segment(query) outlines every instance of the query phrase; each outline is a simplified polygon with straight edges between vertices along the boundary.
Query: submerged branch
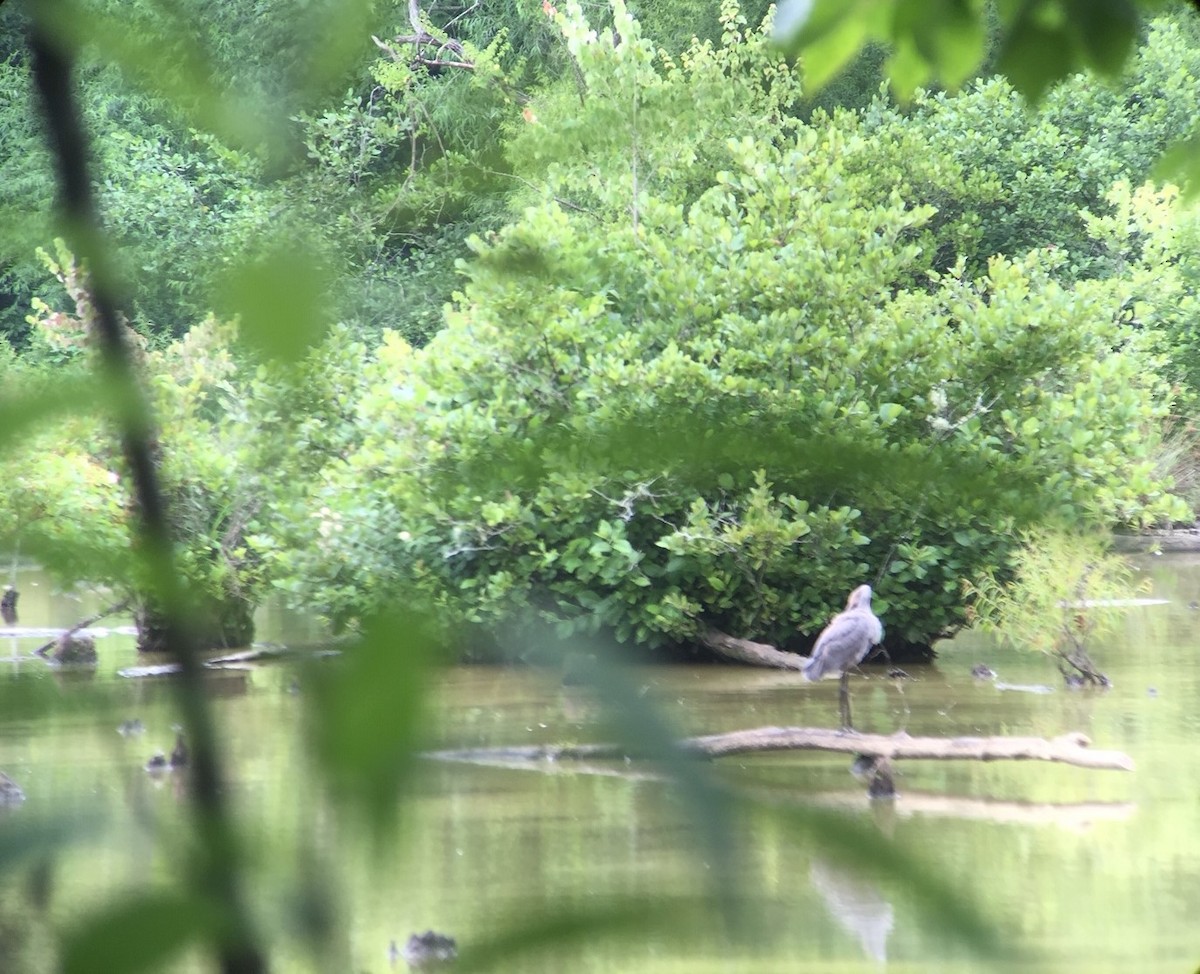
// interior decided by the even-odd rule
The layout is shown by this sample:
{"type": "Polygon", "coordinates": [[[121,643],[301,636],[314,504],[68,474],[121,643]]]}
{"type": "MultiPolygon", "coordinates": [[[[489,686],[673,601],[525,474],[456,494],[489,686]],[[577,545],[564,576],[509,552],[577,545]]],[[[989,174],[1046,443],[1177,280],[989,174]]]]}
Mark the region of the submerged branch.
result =
{"type": "MultiPolygon", "coordinates": [[[[1098,770],[1134,770],[1134,761],[1123,752],[1091,749],[1089,739],[1081,733],[1069,733],[1053,739],[1029,737],[911,737],[903,733],[890,736],[852,733],[824,728],[786,727],[765,727],[683,739],[679,744],[681,750],[706,758],[786,750],[820,750],[895,759],[966,760],[1036,760],[1062,763],[1098,770]]],[[[430,752],[428,758],[489,763],[533,763],[541,761],[631,759],[642,756],[619,744],[537,745],[430,752]]]]}

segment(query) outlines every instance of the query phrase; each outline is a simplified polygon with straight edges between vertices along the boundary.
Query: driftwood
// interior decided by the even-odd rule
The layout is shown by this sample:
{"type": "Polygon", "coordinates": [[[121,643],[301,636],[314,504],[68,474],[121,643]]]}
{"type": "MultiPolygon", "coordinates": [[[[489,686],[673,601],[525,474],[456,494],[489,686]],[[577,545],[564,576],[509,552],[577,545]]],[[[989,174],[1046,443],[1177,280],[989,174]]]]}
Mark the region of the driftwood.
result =
{"type": "MultiPolygon", "coordinates": [[[[893,759],[981,760],[1036,760],[1064,763],[1092,769],[1133,771],[1133,760],[1123,752],[1091,749],[1089,739],[1081,733],[1070,733],[1050,740],[1031,737],[912,737],[902,733],[890,736],[839,732],[829,728],[765,727],[683,739],[678,746],[685,752],[707,758],[785,750],[820,750],[893,759]]],[[[532,763],[541,761],[630,759],[642,756],[618,744],[586,744],[582,745],[537,745],[433,752],[427,756],[440,759],[490,763],[532,763]]]]}
{"type": "MultiPolygon", "coordinates": [[[[314,647],[293,647],[271,644],[261,644],[248,649],[219,655],[202,660],[202,665],[209,669],[251,669],[251,663],[281,660],[315,658],[340,655],[340,650],[324,644],[314,647]]],[[[177,663],[130,666],[118,671],[118,675],[127,678],[157,677],[179,673],[182,667],[177,663]]]]}
{"type": "Polygon", "coordinates": [[[771,645],[732,636],[714,629],[709,629],[700,634],[700,640],[704,645],[726,658],[736,662],[780,669],[801,670],[808,658],[797,654],[782,651],[771,645]]]}

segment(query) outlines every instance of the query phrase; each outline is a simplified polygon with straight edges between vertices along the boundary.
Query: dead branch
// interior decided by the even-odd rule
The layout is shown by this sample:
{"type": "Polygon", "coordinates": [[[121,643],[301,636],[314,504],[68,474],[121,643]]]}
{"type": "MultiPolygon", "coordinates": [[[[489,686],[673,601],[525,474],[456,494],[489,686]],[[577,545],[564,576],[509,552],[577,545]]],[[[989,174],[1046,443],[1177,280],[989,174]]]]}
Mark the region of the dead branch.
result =
{"type": "MultiPolygon", "coordinates": [[[[409,20],[414,34],[396,36],[391,43],[415,48],[415,60],[428,66],[442,66],[455,67],[473,70],[476,66],[465,59],[464,50],[460,42],[448,35],[438,36],[430,32],[423,21],[417,0],[409,0],[408,7],[409,20]],[[432,58],[426,57],[421,49],[426,46],[436,47],[438,53],[432,58]],[[441,58],[441,53],[448,50],[458,56],[458,60],[449,60],[441,58]]],[[[404,60],[392,46],[372,35],[373,42],[394,60],[400,61],[404,60]]]]}
{"type": "Polygon", "coordinates": [[[726,658],[736,662],[779,669],[800,670],[808,658],[797,654],[780,651],[774,646],[732,636],[711,628],[701,633],[699,638],[702,644],[726,658]]]}
{"type": "Polygon", "coordinates": [[[35,655],[45,657],[50,650],[57,645],[60,639],[68,637],[108,616],[125,610],[130,606],[132,599],[126,598],[77,623],[58,636],[34,650],[35,655]]]}
{"type": "Polygon", "coordinates": [[[428,58],[418,55],[416,61],[422,65],[428,67],[449,67],[470,70],[475,70],[475,65],[470,62],[428,58]]]}
{"type": "Polygon", "coordinates": [[[417,0],[409,0],[408,7],[409,20],[416,34],[430,36],[431,41],[449,49],[460,55],[464,54],[463,49],[458,41],[448,36],[441,38],[436,38],[429,35],[423,24],[419,7],[417,0]]]}
{"type": "Polygon", "coordinates": [[[1086,768],[1133,771],[1133,760],[1122,752],[1090,749],[1090,739],[1081,733],[1072,732],[1050,740],[1033,737],[912,737],[903,733],[889,736],[851,733],[822,728],[768,727],[686,739],[682,746],[711,758],[738,754],[782,750],[821,750],[899,759],[978,760],[1036,760],[1065,763],[1086,768]]]}
{"type": "Polygon", "coordinates": [[[464,60],[449,60],[438,57],[426,57],[421,50],[421,46],[429,44],[438,44],[439,50],[448,48],[454,50],[458,44],[441,43],[431,34],[424,33],[417,35],[403,35],[393,38],[393,44],[413,46],[417,50],[412,58],[405,58],[393,47],[376,36],[371,34],[372,41],[394,61],[399,62],[417,63],[429,67],[450,67],[468,70],[475,70],[475,63],[464,60]]]}
{"type": "MultiPolygon", "coordinates": [[[[707,758],[786,750],[818,750],[899,759],[970,760],[1036,760],[1063,763],[1091,769],[1133,771],[1133,760],[1123,752],[1091,749],[1089,739],[1081,733],[1070,733],[1050,740],[1031,737],[912,737],[902,733],[890,736],[850,733],[825,728],[765,727],[683,739],[678,746],[685,752],[707,758]]],[[[488,763],[631,759],[642,756],[618,744],[589,744],[581,745],[538,745],[431,752],[431,758],[488,763]]]]}

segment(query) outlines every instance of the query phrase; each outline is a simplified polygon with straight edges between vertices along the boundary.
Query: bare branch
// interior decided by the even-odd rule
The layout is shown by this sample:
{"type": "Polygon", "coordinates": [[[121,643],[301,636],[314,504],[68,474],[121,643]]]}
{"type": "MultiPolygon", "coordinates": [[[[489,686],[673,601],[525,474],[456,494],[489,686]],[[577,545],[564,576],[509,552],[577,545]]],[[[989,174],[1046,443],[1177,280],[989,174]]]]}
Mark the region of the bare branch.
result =
{"type": "Polygon", "coordinates": [[[416,59],[418,63],[428,67],[450,67],[469,70],[475,70],[475,64],[463,61],[454,61],[426,58],[422,56],[418,55],[416,59]]]}

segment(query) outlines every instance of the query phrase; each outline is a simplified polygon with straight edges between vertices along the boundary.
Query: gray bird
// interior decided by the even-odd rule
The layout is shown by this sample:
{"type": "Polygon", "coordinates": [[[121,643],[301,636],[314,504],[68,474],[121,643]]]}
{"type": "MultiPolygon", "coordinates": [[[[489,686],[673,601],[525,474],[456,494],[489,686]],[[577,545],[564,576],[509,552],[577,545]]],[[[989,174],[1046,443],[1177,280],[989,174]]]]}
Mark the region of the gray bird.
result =
{"type": "Polygon", "coordinates": [[[839,703],[843,729],[852,729],[848,684],[848,670],[862,661],[883,638],[883,626],[871,609],[872,588],[865,584],[856,588],[849,596],[845,610],[835,616],[820,634],[802,671],[806,680],[817,681],[828,673],[840,673],[839,703]]]}

